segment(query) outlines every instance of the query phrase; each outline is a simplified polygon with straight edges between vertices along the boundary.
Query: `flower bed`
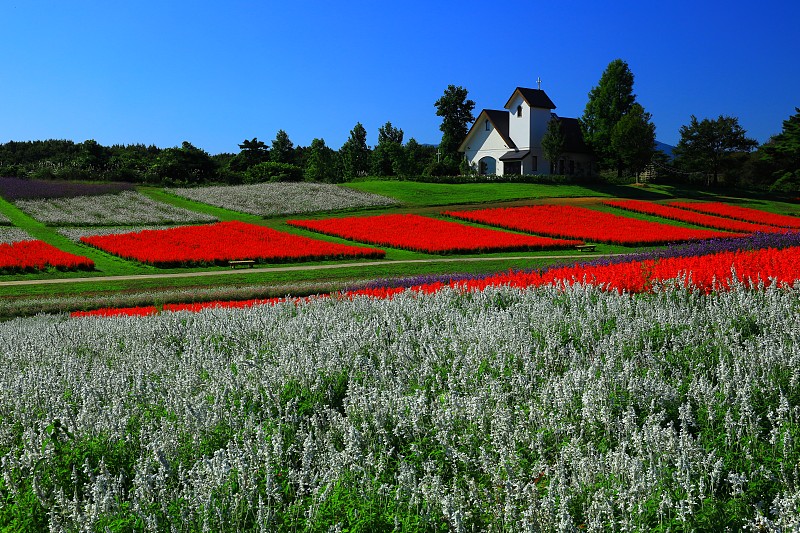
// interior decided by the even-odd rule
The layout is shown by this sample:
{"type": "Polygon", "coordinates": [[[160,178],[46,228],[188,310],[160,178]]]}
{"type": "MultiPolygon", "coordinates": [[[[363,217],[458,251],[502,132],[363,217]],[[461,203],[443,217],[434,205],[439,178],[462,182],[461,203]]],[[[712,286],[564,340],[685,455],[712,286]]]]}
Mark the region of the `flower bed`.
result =
{"type": "Polygon", "coordinates": [[[79,256],[62,251],[42,241],[34,240],[27,240],[10,243],[0,243],[0,272],[9,273],[40,271],[52,267],[61,270],[90,270],[94,268],[93,261],[85,257],[79,256]]]}
{"type": "Polygon", "coordinates": [[[261,183],[248,185],[200,187],[196,188],[169,188],[167,192],[192,200],[240,212],[263,216],[307,213],[366,207],[396,205],[398,201],[384,196],[355,190],[347,187],[321,183],[261,183]]]}
{"type": "Polygon", "coordinates": [[[0,227],[0,243],[8,243],[8,244],[21,241],[34,240],[32,236],[25,231],[16,227],[0,227]]]}
{"type": "Polygon", "coordinates": [[[691,211],[672,206],[637,200],[610,200],[602,203],[609,206],[634,212],[657,216],[668,219],[726,231],[745,233],[764,232],[779,232],[784,230],[768,225],[742,221],[691,211]]]}
{"type": "Polygon", "coordinates": [[[373,258],[385,256],[385,252],[381,250],[332,243],[295,235],[260,226],[234,221],[201,226],[190,226],[160,230],[144,230],[139,232],[124,234],[82,237],[81,241],[116,255],[161,267],[222,264],[230,260],[252,260],[266,262],[300,261],[351,258],[373,258]]]}
{"type": "Polygon", "coordinates": [[[737,220],[786,228],[800,229],[800,218],[792,216],[776,214],[755,209],[732,205],[719,202],[670,202],[668,205],[692,211],[725,217],[737,220]]]}
{"type": "Polygon", "coordinates": [[[288,220],[289,224],[321,233],[361,242],[431,253],[481,253],[520,250],[539,250],[572,247],[581,242],[573,240],[560,240],[516,234],[508,232],[470,226],[458,223],[416,215],[382,215],[367,217],[332,218],[319,220],[288,220]]]}
{"type": "Polygon", "coordinates": [[[534,206],[466,211],[446,211],[446,215],[475,222],[548,236],[626,245],[654,245],[693,240],[732,236],[733,234],[707,230],[682,228],[660,223],[639,220],[580,207],[556,205],[541,205],[534,206]]]}
{"type": "Polygon", "coordinates": [[[92,183],[63,180],[26,179],[11,177],[0,177],[0,195],[11,201],[22,199],[60,198],[83,196],[92,196],[118,193],[125,190],[134,190],[134,184],[122,182],[112,182],[92,183]]]}
{"type": "Polygon", "coordinates": [[[75,227],[65,227],[57,229],[57,232],[73,241],[80,242],[82,237],[123,234],[139,232],[146,230],[156,230],[171,229],[176,226],[158,225],[149,225],[145,226],[97,226],[75,227]]]}
{"type": "Polygon", "coordinates": [[[124,191],[118,194],[108,194],[96,196],[81,196],[77,197],[33,200],[17,200],[16,205],[32,217],[48,225],[63,226],[170,224],[185,224],[217,221],[215,217],[155,201],[137,192],[124,191]]]}
{"type": "MultiPolygon", "coordinates": [[[[451,279],[432,280],[409,286],[374,286],[344,291],[334,296],[350,298],[357,296],[367,296],[379,298],[390,298],[407,290],[430,294],[447,287],[470,291],[480,291],[488,287],[507,286],[522,288],[583,283],[601,286],[605,289],[618,292],[639,293],[651,291],[669,281],[683,287],[708,293],[715,290],[727,290],[736,285],[753,288],[763,284],[793,285],[800,277],[800,246],[794,248],[728,251],[706,255],[682,257],[668,257],[595,265],[580,264],[551,268],[544,271],[521,271],[482,276],[456,276],[451,279]]],[[[168,304],[160,308],[153,306],[142,306],[122,308],[107,308],[71,313],[76,317],[101,316],[143,316],[165,311],[200,311],[211,308],[246,307],[257,305],[271,305],[287,300],[283,298],[271,298],[234,301],[216,301],[192,303],[168,304]]],[[[289,298],[297,303],[308,298],[289,298]]]]}
{"type": "Polygon", "coordinates": [[[800,519],[800,497],[793,465],[800,464],[798,354],[797,290],[734,290],[709,296],[674,288],[637,298],[581,284],[527,289],[500,287],[474,292],[443,290],[427,296],[408,292],[394,298],[312,299],[306,303],[129,318],[65,320],[63,316],[43,316],[0,323],[0,394],[3,501],[0,525],[6,531],[136,529],[196,531],[440,531],[795,531],[800,519]]]}

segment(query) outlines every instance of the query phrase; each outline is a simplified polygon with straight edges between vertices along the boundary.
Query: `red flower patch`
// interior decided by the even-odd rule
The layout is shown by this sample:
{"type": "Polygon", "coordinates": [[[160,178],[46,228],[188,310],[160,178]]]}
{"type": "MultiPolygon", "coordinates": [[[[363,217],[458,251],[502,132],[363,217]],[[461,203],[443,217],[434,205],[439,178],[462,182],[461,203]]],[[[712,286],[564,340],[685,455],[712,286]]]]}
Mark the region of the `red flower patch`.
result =
{"type": "Polygon", "coordinates": [[[431,253],[480,253],[523,250],[541,250],[571,247],[581,243],[574,240],[562,240],[524,235],[484,228],[479,228],[449,221],[411,214],[404,215],[383,215],[364,217],[333,218],[318,220],[290,220],[286,223],[321,233],[361,242],[431,253]]]}
{"type": "Polygon", "coordinates": [[[90,270],[94,268],[93,260],[62,251],[42,241],[34,240],[28,240],[9,243],[0,244],[0,270],[9,273],[44,270],[50,266],[61,270],[90,270]]]}
{"type": "Polygon", "coordinates": [[[692,211],[720,216],[743,221],[785,228],[800,229],[800,218],[792,216],[782,215],[763,211],[756,209],[730,205],[720,202],[671,202],[668,205],[692,211]]]}
{"type": "Polygon", "coordinates": [[[785,230],[764,224],[759,224],[690,211],[674,206],[636,200],[614,200],[603,202],[607,205],[634,212],[652,215],[706,227],[728,231],[745,233],[764,232],[779,232],[785,230]]]}
{"type": "Polygon", "coordinates": [[[136,233],[83,237],[81,241],[118,256],[162,267],[197,265],[222,264],[230,260],[251,260],[269,262],[277,262],[353,258],[377,258],[386,255],[383,250],[337,244],[278,231],[270,228],[235,221],[199,226],[189,226],[159,230],[144,230],[136,233]]]}
{"type": "Polygon", "coordinates": [[[653,245],[684,241],[735,236],[731,234],[707,230],[697,230],[677,227],[666,224],[645,221],[575,206],[548,205],[489,209],[469,211],[447,211],[446,215],[476,222],[532,233],[557,237],[583,239],[588,241],[630,245],[653,245]]]}

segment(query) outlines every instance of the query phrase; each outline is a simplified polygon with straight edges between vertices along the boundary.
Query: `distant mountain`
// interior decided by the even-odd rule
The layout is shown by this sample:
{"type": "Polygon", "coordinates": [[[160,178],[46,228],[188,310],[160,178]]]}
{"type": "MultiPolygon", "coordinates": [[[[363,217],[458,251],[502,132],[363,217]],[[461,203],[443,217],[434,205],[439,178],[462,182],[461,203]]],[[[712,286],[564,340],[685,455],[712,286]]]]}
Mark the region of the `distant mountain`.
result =
{"type": "Polygon", "coordinates": [[[675,146],[669,145],[665,143],[659,141],[655,141],[655,148],[665,153],[671,161],[674,158],[673,153],[675,146]]]}

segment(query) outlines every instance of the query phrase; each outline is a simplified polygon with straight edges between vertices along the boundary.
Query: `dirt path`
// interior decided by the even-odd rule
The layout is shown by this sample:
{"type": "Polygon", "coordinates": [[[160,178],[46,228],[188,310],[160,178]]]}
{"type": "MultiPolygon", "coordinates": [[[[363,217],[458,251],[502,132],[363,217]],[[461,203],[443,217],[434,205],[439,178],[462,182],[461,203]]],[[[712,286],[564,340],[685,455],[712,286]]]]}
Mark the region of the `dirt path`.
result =
{"type": "Polygon", "coordinates": [[[381,266],[401,264],[469,262],[513,260],[521,260],[528,259],[535,260],[544,259],[551,260],[607,257],[626,254],[584,254],[579,256],[572,255],[490,257],[474,257],[466,258],[462,257],[426,259],[390,260],[383,261],[329,264],[325,265],[298,265],[288,266],[191,272],[187,273],[129,275],[29,280],[20,280],[0,282],[0,287],[12,286],[62,284],[75,283],[86,283],[108,281],[120,281],[154,279],[186,278],[280,272],[329,270],[344,268],[381,266]]]}

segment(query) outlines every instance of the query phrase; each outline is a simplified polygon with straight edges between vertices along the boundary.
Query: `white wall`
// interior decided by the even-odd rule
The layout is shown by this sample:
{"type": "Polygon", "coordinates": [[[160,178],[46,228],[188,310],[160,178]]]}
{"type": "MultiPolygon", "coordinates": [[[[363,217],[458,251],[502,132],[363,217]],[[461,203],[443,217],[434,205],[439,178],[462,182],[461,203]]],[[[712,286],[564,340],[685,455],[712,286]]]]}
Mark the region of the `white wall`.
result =
{"type": "Polygon", "coordinates": [[[491,131],[485,131],[485,116],[478,116],[478,121],[474,130],[465,147],[465,155],[470,164],[477,168],[479,160],[484,157],[489,156],[495,159],[497,172],[500,173],[503,168],[498,159],[510,149],[491,123],[490,122],[491,131]]]}
{"type": "Polygon", "coordinates": [[[531,135],[530,121],[531,119],[531,109],[524,100],[521,95],[517,94],[510,102],[508,109],[510,113],[509,120],[509,136],[519,149],[523,151],[530,147],[531,135]],[[516,115],[517,109],[521,105],[523,109],[521,118],[516,115]]]}

